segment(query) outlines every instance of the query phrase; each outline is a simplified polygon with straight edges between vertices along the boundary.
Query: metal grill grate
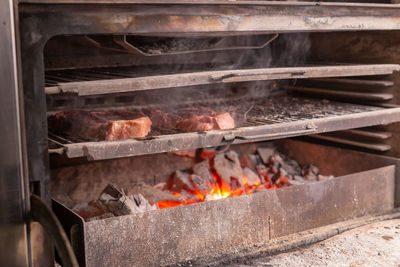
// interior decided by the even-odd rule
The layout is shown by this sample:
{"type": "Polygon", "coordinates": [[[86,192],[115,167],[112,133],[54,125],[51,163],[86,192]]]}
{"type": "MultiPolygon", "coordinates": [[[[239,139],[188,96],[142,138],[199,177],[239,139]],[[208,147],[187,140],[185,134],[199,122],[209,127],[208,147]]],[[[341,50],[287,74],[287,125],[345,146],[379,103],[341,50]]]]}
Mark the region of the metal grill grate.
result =
{"type": "Polygon", "coordinates": [[[156,74],[153,67],[122,67],[114,68],[50,71],[46,72],[46,94],[74,93],[80,95],[94,95],[160,89],[190,86],[240,82],[261,81],[285,79],[299,79],[325,77],[337,77],[381,75],[391,74],[395,71],[400,71],[400,65],[390,64],[378,64],[342,65],[305,66],[291,67],[280,67],[220,70],[215,68],[198,68],[198,66],[183,67],[163,66],[158,69],[156,74]]]}
{"type": "Polygon", "coordinates": [[[234,100],[223,102],[219,101],[196,103],[191,105],[209,107],[216,111],[230,112],[235,119],[237,128],[230,130],[218,130],[206,132],[188,133],[182,133],[173,130],[153,129],[150,135],[143,139],[133,139],[118,141],[112,141],[92,142],[57,136],[50,134],[51,147],[56,149],[49,152],[64,153],[69,157],[80,157],[85,156],[91,159],[95,160],[173,151],[238,143],[253,141],[267,140],[354,128],[367,126],[395,121],[400,114],[400,107],[385,109],[385,108],[297,97],[282,95],[259,99],[241,100],[234,100]]]}

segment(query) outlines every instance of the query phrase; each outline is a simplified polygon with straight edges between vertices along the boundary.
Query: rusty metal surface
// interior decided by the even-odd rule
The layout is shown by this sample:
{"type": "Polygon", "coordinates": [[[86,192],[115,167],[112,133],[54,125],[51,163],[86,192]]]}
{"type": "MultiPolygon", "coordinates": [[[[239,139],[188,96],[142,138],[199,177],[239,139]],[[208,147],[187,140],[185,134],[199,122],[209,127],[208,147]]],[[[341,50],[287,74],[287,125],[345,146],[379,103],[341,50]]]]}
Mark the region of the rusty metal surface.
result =
{"type": "Polygon", "coordinates": [[[349,145],[354,147],[367,149],[372,151],[385,152],[390,150],[392,146],[383,143],[377,142],[367,142],[357,141],[345,138],[339,137],[335,135],[325,134],[321,134],[323,135],[310,135],[307,137],[319,139],[340,144],[349,145]]]}
{"type": "Polygon", "coordinates": [[[324,6],[347,7],[366,7],[395,8],[399,6],[391,5],[386,3],[382,4],[378,3],[362,3],[352,2],[348,3],[344,2],[321,2],[317,3],[302,1],[287,1],[283,3],[280,1],[268,1],[246,0],[235,1],[223,0],[202,0],[194,2],[189,0],[150,0],[152,1],[144,0],[19,0],[18,3],[30,3],[53,4],[108,4],[175,4],[195,4],[199,5],[210,4],[238,5],[266,5],[264,4],[273,5],[279,5],[302,6],[324,6]]]}
{"type": "Polygon", "coordinates": [[[271,219],[271,238],[278,237],[331,223],[345,220],[368,214],[372,214],[393,209],[394,205],[394,182],[395,166],[389,166],[367,172],[361,172],[310,185],[304,190],[299,188],[293,187],[279,193],[278,197],[279,201],[270,207],[271,219]]]}
{"type": "MultiPolygon", "coordinates": [[[[111,79],[93,79],[85,77],[84,81],[72,74],[72,81],[65,82],[68,78],[61,74],[52,78],[61,81],[54,87],[45,87],[46,94],[63,93],[76,93],[79,95],[93,95],[158,89],[176,87],[193,86],[197,85],[227,83],[287,79],[299,79],[321,77],[338,77],[357,76],[380,75],[391,74],[396,71],[400,71],[400,66],[393,64],[386,64],[374,65],[353,65],[331,66],[298,67],[282,68],[269,68],[226,70],[219,70],[163,75],[154,75],[132,78],[127,77],[121,78],[118,74],[118,70],[115,71],[118,76],[111,79]]],[[[359,98],[363,96],[372,101],[376,98],[386,100],[390,95],[377,95],[355,93],[341,92],[344,97],[350,97],[356,94],[359,98]]],[[[300,90],[303,92],[315,92],[316,89],[297,87],[290,87],[291,90],[300,90]]],[[[319,89],[319,93],[338,95],[339,93],[335,91],[325,91],[319,89]]],[[[81,76],[81,70],[77,70],[76,73],[81,76]]]]}
{"type": "Polygon", "coordinates": [[[85,265],[84,258],[85,258],[84,243],[82,237],[84,234],[83,226],[84,222],[83,219],[76,215],[62,204],[52,199],[52,209],[55,214],[60,220],[61,224],[69,238],[80,267],[85,265]],[[78,235],[78,238],[75,237],[78,235]]]}
{"type": "MultiPolygon", "coordinates": [[[[270,35],[260,35],[244,36],[222,37],[217,43],[212,45],[208,44],[209,48],[201,48],[203,47],[187,49],[187,48],[173,49],[169,47],[162,51],[154,52],[147,52],[140,46],[136,46],[127,39],[127,35],[113,36],[112,41],[120,47],[103,45],[99,40],[94,40],[93,37],[85,36],[85,38],[91,42],[94,46],[111,51],[116,51],[146,56],[154,56],[156,57],[164,55],[176,55],[196,53],[200,52],[221,51],[256,49],[260,49],[266,47],[271,42],[277,38],[279,34],[272,34],[270,35]]],[[[195,39],[191,41],[202,42],[210,42],[210,39],[204,40],[197,40],[195,39]]],[[[158,44],[155,42],[155,44],[148,44],[151,51],[151,45],[156,49],[158,44]]]]}
{"type": "Polygon", "coordinates": [[[155,211],[129,216],[124,216],[83,223],[86,261],[86,266],[112,266],[129,265],[146,266],[171,264],[200,257],[210,257],[218,255],[234,253],[238,248],[243,249],[264,244],[274,238],[348,219],[393,210],[395,198],[395,179],[399,186],[398,172],[400,161],[396,159],[348,150],[294,141],[286,141],[285,145],[278,146],[283,152],[288,147],[297,157],[290,156],[303,163],[321,164],[321,173],[341,176],[330,180],[275,190],[271,190],[254,194],[155,211]]]}
{"type": "MultiPolygon", "coordinates": [[[[0,67],[0,79],[1,83],[0,96],[0,122],[4,127],[0,134],[0,241],[0,266],[31,266],[33,257],[31,249],[31,245],[35,240],[30,239],[30,233],[35,229],[29,229],[29,222],[28,215],[30,210],[29,203],[28,183],[26,177],[26,159],[24,139],[24,131],[21,125],[23,121],[21,105],[21,92],[19,89],[19,80],[18,64],[19,52],[17,51],[18,43],[18,39],[16,35],[17,30],[18,20],[15,16],[18,8],[12,0],[6,0],[1,2],[0,13],[0,56],[1,60],[0,67]]],[[[46,262],[43,257],[42,262],[46,262]]]]}
{"type": "Polygon", "coordinates": [[[262,244],[273,238],[363,215],[386,211],[393,209],[393,201],[394,165],[383,168],[311,184],[257,193],[223,200],[207,202],[135,215],[118,217],[85,223],[85,232],[86,266],[118,266],[125,265],[146,266],[171,264],[197,257],[217,255],[223,253],[233,253],[236,248],[249,247],[262,244]]]}
{"type": "Polygon", "coordinates": [[[396,5],[360,5],[324,5],[316,4],[294,5],[290,3],[270,4],[266,1],[255,5],[248,2],[236,5],[212,4],[208,5],[188,4],[183,5],[175,4],[158,4],[110,5],[106,7],[102,5],[21,5],[21,11],[23,27],[28,27],[28,31],[41,33],[32,41],[38,41],[42,38],[48,39],[53,36],[63,34],[110,34],[140,34],[157,33],[157,35],[178,35],[184,33],[191,35],[196,34],[219,35],[224,34],[266,33],[304,31],[322,31],[343,30],[348,31],[367,30],[400,29],[400,23],[396,5]]]}
{"type": "Polygon", "coordinates": [[[362,171],[367,169],[378,168],[389,165],[388,164],[396,166],[394,194],[395,196],[395,206],[400,207],[400,159],[386,156],[380,156],[373,154],[346,149],[303,142],[292,140],[279,140],[274,143],[283,153],[289,157],[293,158],[301,164],[313,164],[319,167],[322,173],[330,175],[341,176],[362,171]],[[304,153],[304,151],[312,151],[312,153],[304,153]]]}
{"type": "MultiPolygon", "coordinates": [[[[309,111],[310,118],[305,117],[300,119],[295,116],[287,116],[288,121],[279,120],[260,123],[261,119],[255,125],[242,125],[235,129],[222,131],[213,131],[197,133],[180,133],[155,136],[146,140],[137,140],[133,139],[118,141],[67,143],[63,145],[65,155],[70,158],[82,157],[86,157],[90,160],[99,160],[174,151],[216,146],[230,144],[235,144],[259,141],[272,140],[303,135],[370,126],[372,125],[388,123],[399,120],[400,114],[400,108],[385,109],[373,108],[370,110],[355,110],[351,113],[325,114],[320,114],[322,109],[313,115],[311,111],[309,111]]],[[[271,112],[265,114],[272,116],[271,112]]]]}
{"type": "MultiPolygon", "coordinates": [[[[49,180],[48,174],[46,105],[44,87],[44,70],[43,49],[48,40],[54,36],[66,34],[120,34],[174,36],[196,35],[221,36],[284,32],[329,31],[339,30],[343,31],[378,30],[400,29],[400,17],[397,6],[393,5],[328,4],[323,3],[247,2],[233,3],[219,2],[215,4],[174,4],[170,3],[166,4],[147,4],[117,4],[111,5],[97,4],[43,4],[39,5],[31,4],[19,4],[19,11],[22,67],[24,90],[24,101],[27,135],[27,151],[29,159],[29,180],[34,181],[40,181],[44,192],[48,189],[46,184],[49,180]]],[[[399,117],[388,115],[389,120],[377,120],[373,115],[368,125],[397,121],[399,117]]],[[[196,142],[201,146],[203,140],[196,137],[196,142]]],[[[264,134],[266,132],[259,132],[254,135],[264,134]]],[[[290,131],[299,129],[286,129],[290,131]]]]}

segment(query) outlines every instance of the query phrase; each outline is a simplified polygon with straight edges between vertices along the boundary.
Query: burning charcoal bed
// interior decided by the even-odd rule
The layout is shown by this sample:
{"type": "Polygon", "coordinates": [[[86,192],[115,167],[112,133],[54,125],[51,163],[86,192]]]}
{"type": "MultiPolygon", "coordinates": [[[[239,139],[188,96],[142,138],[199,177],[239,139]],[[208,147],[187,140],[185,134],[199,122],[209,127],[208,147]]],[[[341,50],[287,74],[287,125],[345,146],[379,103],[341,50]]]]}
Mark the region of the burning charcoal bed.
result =
{"type": "Polygon", "coordinates": [[[174,171],[164,183],[160,183],[152,187],[145,184],[131,184],[124,188],[119,189],[108,183],[97,199],[87,203],[80,203],[73,208],[85,221],[138,213],[152,210],[172,207],[231,197],[248,194],[295,185],[300,185],[310,182],[323,181],[334,177],[330,175],[321,175],[318,166],[310,165],[301,167],[295,160],[287,158],[273,148],[259,148],[256,153],[240,155],[233,150],[222,152],[211,150],[200,151],[199,161],[190,169],[174,171]],[[249,165],[249,157],[254,161],[249,165]]]}
{"type": "Polygon", "coordinates": [[[277,237],[368,214],[378,213],[392,209],[395,201],[392,191],[395,186],[395,170],[400,164],[397,160],[365,153],[291,140],[280,140],[273,143],[263,143],[231,146],[223,149],[203,149],[195,153],[190,151],[172,154],[160,154],[155,162],[154,155],[103,162],[63,168],[53,171],[53,181],[54,209],[58,216],[69,217],[64,222],[67,232],[71,233],[80,261],[88,266],[99,264],[111,265],[136,262],[140,265],[171,264],[189,259],[214,256],[233,252],[238,247],[244,249],[265,243],[277,237]],[[104,170],[115,167],[123,163],[126,169],[108,178],[104,170]],[[158,166],[158,171],[146,174],[146,170],[171,160],[177,165],[164,168],[158,166]],[[118,259],[107,257],[105,249],[110,253],[122,253],[118,259]],[[68,189],[62,186],[67,181],[76,185],[68,189]],[[131,237],[127,239],[118,236],[123,232],[131,237]],[[116,251],[120,247],[128,248],[121,251],[116,251]],[[104,175],[100,180],[96,173],[104,175]],[[207,246],[203,240],[214,246],[207,246]]]}

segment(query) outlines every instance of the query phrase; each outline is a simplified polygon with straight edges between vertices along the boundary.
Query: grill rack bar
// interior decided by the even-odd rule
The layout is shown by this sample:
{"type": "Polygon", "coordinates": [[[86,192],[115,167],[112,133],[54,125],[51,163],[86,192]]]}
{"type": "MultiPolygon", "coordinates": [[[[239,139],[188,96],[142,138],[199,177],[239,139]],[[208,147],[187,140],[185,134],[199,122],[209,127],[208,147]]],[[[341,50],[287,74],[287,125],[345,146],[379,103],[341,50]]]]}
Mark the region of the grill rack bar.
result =
{"type": "MultiPolygon", "coordinates": [[[[231,130],[217,130],[205,132],[181,133],[168,133],[158,130],[145,139],[130,139],[126,140],[93,142],[81,140],[77,142],[65,143],[62,147],[67,158],[86,157],[90,160],[100,160],[167,152],[242,143],[269,140],[350,129],[390,123],[398,121],[400,117],[400,107],[388,108],[360,105],[288,96],[276,96],[254,101],[247,101],[242,105],[236,101],[229,101],[224,105],[213,107],[217,111],[222,110],[232,112],[238,127],[231,130]],[[246,115],[246,119],[242,118],[244,113],[253,105],[254,105],[246,115]]],[[[205,102],[197,105],[205,107],[205,102]]],[[[58,148],[54,153],[61,153],[58,148]]],[[[49,153],[54,152],[50,148],[49,153]]]]}
{"type": "Polygon", "coordinates": [[[380,152],[385,152],[390,150],[391,146],[387,144],[381,143],[373,143],[369,142],[369,143],[352,140],[347,139],[328,135],[321,135],[317,134],[319,135],[310,135],[309,137],[326,141],[348,145],[356,147],[361,148],[372,150],[380,152]]]}

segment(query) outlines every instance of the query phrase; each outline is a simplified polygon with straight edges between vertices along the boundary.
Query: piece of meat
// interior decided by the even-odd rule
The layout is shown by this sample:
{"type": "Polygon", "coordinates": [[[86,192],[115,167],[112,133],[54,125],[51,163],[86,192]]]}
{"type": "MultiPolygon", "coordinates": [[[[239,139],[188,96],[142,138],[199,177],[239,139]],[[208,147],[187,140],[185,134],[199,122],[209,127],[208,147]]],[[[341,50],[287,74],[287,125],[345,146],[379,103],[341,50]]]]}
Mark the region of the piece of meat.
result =
{"type": "Polygon", "coordinates": [[[200,116],[195,116],[185,119],[180,120],[176,125],[176,128],[182,131],[186,132],[190,132],[207,131],[215,129],[215,123],[212,117],[204,115],[198,115],[200,116]]]}
{"type": "Polygon", "coordinates": [[[231,129],[235,127],[235,124],[233,119],[229,113],[221,113],[213,116],[203,115],[194,116],[187,119],[182,119],[177,123],[176,128],[182,131],[187,132],[207,131],[212,130],[218,130],[231,129]]]}
{"type": "Polygon", "coordinates": [[[48,122],[49,128],[52,132],[69,136],[81,139],[98,141],[105,140],[120,140],[132,138],[139,138],[147,136],[151,129],[152,122],[149,117],[140,112],[120,111],[93,111],[71,110],[61,112],[49,117],[48,122]]]}
{"type": "Polygon", "coordinates": [[[209,108],[195,106],[191,107],[186,107],[176,110],[175,113],[160,111],[162,110],[147,108],[142,111],[150,117],[154,127],[162,129],[177,129],[184,132],[194,132],[216,130],[231,129],[235,127],[235,123],[234,120],[229,113],[218,113],[209,108]]]}
{"type": "Polygon", "coordinates": [[[215,121],[215,126],[216,124],[217,129],[231,129],[235,128],[235,124],[234,120],[230,114],[226,112],[227,113],[220,113],[214,116],[213,117],[215,121]]]}
{"type": "Polygon", "coordinates": [[[172,129],[176,128],[176,123],[181,119],[183,119],[181,117],[175,114],[161,111],[162,110],[156,109],[147,108],[142,110],[146,115],[150,117],[153,126],[160,129],[172,129]]]}

